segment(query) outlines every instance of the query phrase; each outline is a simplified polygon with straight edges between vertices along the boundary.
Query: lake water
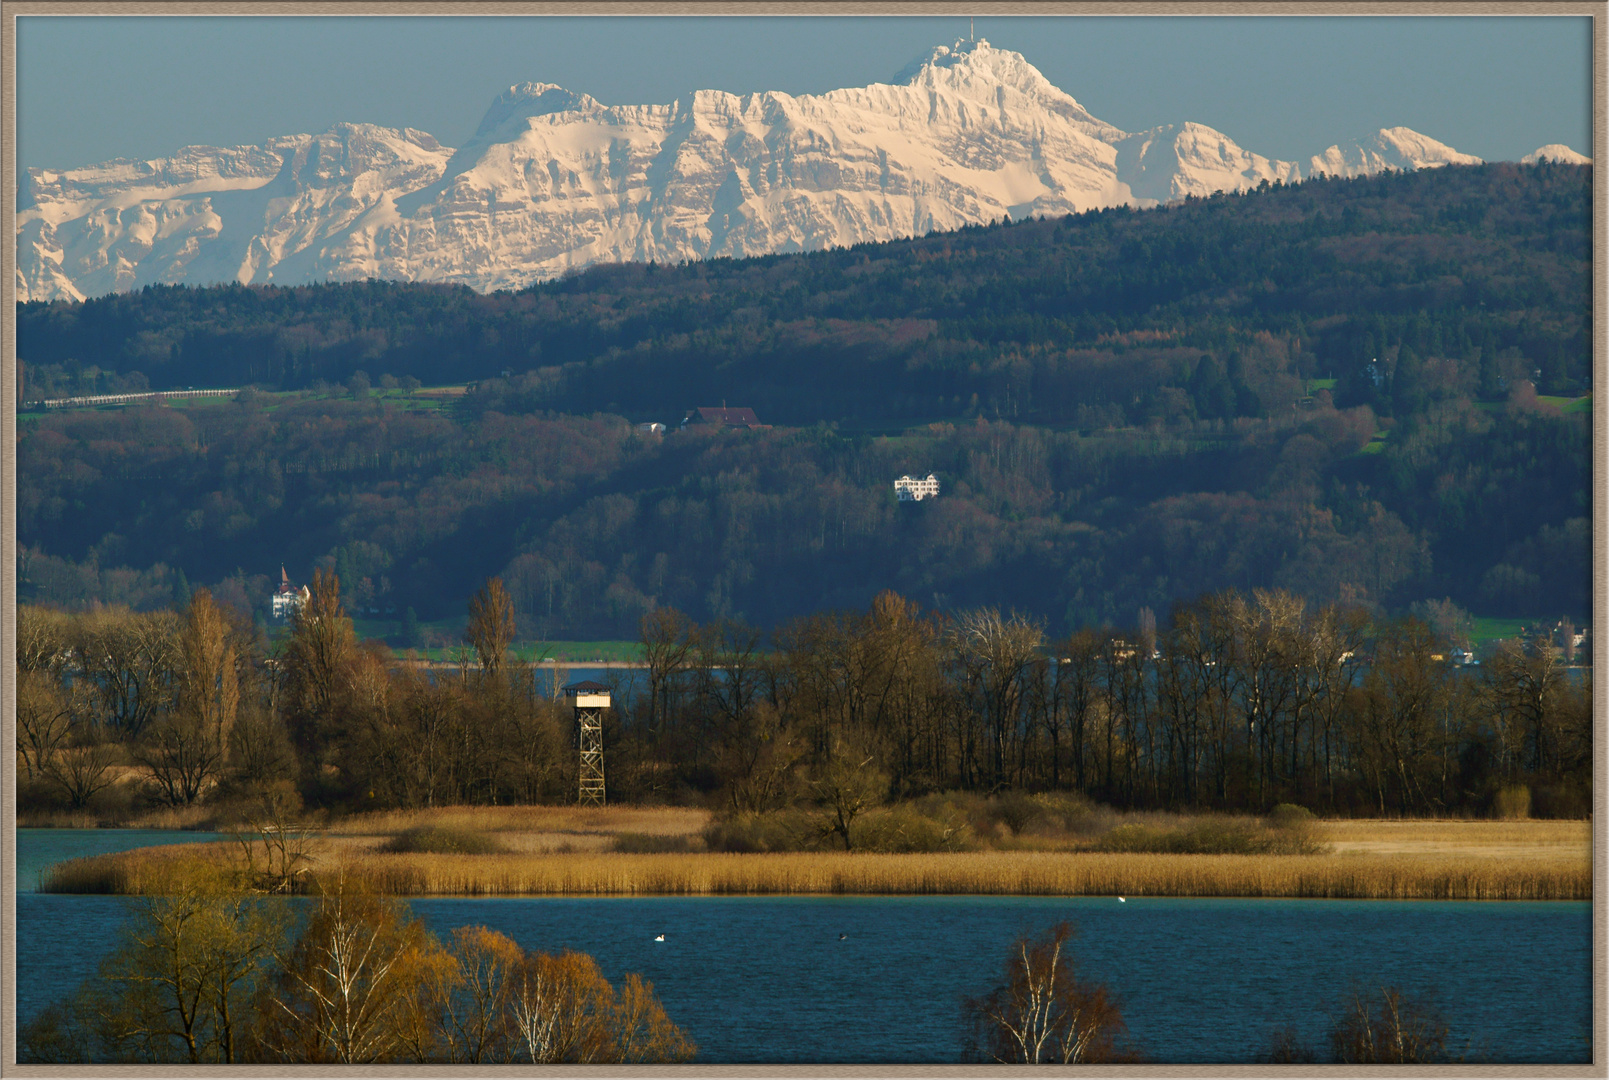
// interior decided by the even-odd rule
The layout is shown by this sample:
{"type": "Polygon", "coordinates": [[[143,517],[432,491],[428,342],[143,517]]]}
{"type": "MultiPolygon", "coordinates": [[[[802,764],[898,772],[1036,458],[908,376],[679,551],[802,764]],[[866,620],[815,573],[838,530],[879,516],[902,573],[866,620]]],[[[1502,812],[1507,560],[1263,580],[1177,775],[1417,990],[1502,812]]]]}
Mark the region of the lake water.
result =
{"type": "Polygon", "coordinates": [[[17,866],[16,881],[19,892],[34,892],[43,879],[44,872],[54,864],[71,859],[128,850],[135,848],[183,843],[199,843],[222,839],[225,835],[216,833],[165,830],[111,829],[18,829],[17,834],[17,866]]]}
{"type": "MultiPolygon", "coordinates": [[[[612,981],[634,970],[652,981],[671,1018],[699,1044],[703,1063],[941,1063],[958,1061],[962,1043],[961,1000],[985,993],[998,976],[1013,936],[1066,918],[1077,923],[1080,970],[1118,992],[1132,1037],[1152,1061],[1182,1063],[1248,1062],[1263,1048],[1272,1029],[1289,1024],[1321,1048],[1328,1015],[1353,983],[1436,993],[1458,1043],[1486,1060],[1516,1063],[1590,1061],[1591,995],[1591,905],[1587,903],[1502,903],[1211,899],[928,897],[800,897],[796,898],[420,899],[411,906],[438,934],[471,923],[491,926],[533,950],[577,949],[592,954],[612,981]]],[[[24,894],[17,896],[18,1021],[24,1022],[87,976],[111,945],[129,903],[121,898],[24,894]]],[[[67,831],[38,830],[53,836],[19,835],[19,860],[48,861],[67,831]]]]}

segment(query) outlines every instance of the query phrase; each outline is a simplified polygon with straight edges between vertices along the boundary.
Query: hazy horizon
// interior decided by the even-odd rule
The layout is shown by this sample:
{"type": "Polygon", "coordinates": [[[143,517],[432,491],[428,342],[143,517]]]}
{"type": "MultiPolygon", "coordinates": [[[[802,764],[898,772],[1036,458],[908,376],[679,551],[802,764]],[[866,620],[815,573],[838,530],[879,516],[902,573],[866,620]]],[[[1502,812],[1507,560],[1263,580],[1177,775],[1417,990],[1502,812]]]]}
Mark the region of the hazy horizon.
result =
{"type": "MultiPolygon", "coordinates": [[[[965,17],[598,16],[594,17],[353,17],[25,16],[18,19],[17,155],[18,168],[78,168],[115,158],[164,158],[186,145],[249,145],[283,135],[321,132],[339,121],[421,129],[450,146],[462,146],[495,96],[512,83],[550,81],[610,104],[666,103],[694,89],[810,94],[887,80],[917,56],[969,33],[965,17]]],[[[1404,126],[1487,160],[1513,160],[1552,142],[1591,155],[1591,20],[1583,17],[988,17],[976,19],[976,35],[1024,57],[1096,116],[1130,132],[1189,120],[1217,128],[1248,150],[1281,160],[1298,160],[1385,127],[1404,126]]]]}

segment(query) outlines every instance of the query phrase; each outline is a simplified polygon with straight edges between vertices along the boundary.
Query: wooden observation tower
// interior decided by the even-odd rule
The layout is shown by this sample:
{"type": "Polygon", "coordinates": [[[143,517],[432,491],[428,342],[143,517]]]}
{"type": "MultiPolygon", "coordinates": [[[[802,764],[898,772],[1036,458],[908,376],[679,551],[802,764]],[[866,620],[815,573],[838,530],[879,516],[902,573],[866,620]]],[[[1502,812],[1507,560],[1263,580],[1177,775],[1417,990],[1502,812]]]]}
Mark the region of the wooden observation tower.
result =
{"type": "Polygon", "coordinates": [[[603,712],[611,706],[610,688],[600,683],[589,680],[563,686],[564,693],[573,699],[577,726],[577,743],[579,751],[578,790],[578,804],[604,806],[606,799],[604,764],[603,725],[603,712]]]}

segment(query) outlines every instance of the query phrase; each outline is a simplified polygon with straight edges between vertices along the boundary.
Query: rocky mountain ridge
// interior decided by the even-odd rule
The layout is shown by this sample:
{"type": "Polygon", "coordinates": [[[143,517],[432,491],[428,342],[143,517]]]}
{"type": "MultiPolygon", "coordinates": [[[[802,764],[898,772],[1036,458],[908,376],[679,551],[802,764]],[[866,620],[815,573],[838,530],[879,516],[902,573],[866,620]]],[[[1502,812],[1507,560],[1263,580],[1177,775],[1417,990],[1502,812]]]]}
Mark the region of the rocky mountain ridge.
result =
{"type": "MultiPolygon", "coordinates": [[[[301,283],[372,278],[460,283],[482,291],[517,288],[599,262],[684,260],[803,251],[916,235],[1011,217],[1058,215],[1117,205],[1141,206],[1313,177],[1480,162],[1402,126],[1295,163],[1266,159],[1207,126],[1187,122],[1129,134],[1093,116],[1022,57],[979,40],[938,47],[887,83],[806,96],[699,91],[668,105],[610,106],[550,83],[527,83],[498,96],[465,146],[450,149],[422,131],[342,123],[319,135],[286,136],[255,147],[188,147],[160,161],[119,160],[73,170],[30,169],[21,182],[17,219],[17,279],[19,300],[81,299],[156,283],[301,283]]],[[[1565,147],[1544,147],[1536,154],[1557,157],[1565,147]]]]}

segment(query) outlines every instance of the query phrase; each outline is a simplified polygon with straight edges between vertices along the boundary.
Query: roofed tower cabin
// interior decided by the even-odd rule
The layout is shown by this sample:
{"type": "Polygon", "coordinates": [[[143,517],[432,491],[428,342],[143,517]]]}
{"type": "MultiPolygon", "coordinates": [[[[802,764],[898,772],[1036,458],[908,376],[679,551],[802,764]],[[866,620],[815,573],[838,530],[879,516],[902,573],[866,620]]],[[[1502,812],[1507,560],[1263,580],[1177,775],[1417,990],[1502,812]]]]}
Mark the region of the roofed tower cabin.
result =
{"type": "Polygon", "coordinates": [[[729,408],[723,405],[719,407],[699,407],[689,411],[679,426],[684,429],[691,426],[728,427],[756,430],[770,427],[760,423],[754,411],[749,408],[729,408]]]}
{"type": "Polygon", "coordinates": [[[295,589],[289,581],[288,575],[282,565],[281,576],[281,584],[271,598],[271,609],[272,617],[277,620],[288,619],[292,613],[300,609],[310,598],[310,591],[306,585],[295,589]]]}
{"type": "Polygon", "coordinates": [[[931,473],[924,479],[917,479],[907,475],[903,475],[894,481],[894,486],[899,502],[914,502],[937,497],[940,491],[940,481],[931,473]]]}

